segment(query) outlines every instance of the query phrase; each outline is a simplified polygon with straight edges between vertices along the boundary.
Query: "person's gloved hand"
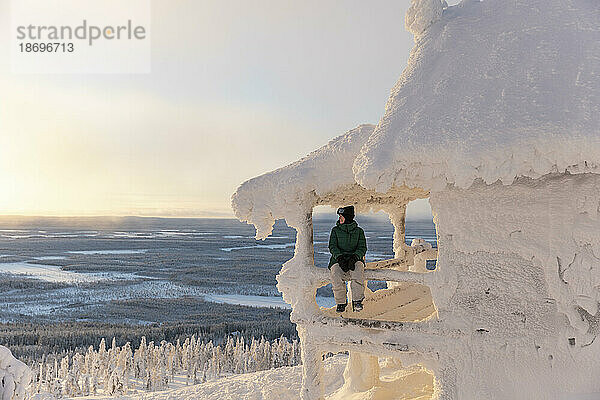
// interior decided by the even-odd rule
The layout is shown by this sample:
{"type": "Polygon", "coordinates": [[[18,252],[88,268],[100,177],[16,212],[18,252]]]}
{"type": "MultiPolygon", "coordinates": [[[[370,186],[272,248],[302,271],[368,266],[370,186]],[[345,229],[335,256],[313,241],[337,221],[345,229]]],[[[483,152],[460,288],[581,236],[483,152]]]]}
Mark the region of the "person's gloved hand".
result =
{"type": "Polygon", "coordinates": [[[355,263],[361,260],[359,258],[356,254],[351,254],[348,261],[349,265],[349,269],[354,270],[355,268],[355,263]]]}
{"type": "MultiPolygon", "coordinates": [[[[345,254],[341,254],[343,255],[338,256],[337,260],[336,260],[342,270],[342,271],[346,272],[349,271],[350,267],[350,259],[351,255],[345,254]]],[[[353,263],[352,266],[353,268],[353,263]]]]}

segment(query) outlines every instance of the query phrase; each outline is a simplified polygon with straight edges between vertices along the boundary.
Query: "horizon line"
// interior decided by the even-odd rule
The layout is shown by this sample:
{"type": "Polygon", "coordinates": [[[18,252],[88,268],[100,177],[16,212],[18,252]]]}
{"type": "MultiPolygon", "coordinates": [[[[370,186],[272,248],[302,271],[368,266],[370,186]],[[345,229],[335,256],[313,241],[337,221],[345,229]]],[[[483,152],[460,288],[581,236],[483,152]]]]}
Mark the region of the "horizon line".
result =
{"type": "Polygon", "coordinates": [[[0,218],[14,217],[17,218],[158,218],[169,219],[167,218],[176,219],[190,219],[213,218],[226,218],[237,219],[234,214],[228,215],[218,215],[220,214],[202,216],[194,215],[187,216],[177,215],[144,215],[126,214],[112,215],[108,214],[86,215],[75,215],[47,214],[46,215],[40,214],[34,214],[30,215],[24,214],[0,214],[0,218]]]}
{"type": "MultiPolygon", "coordinates": [[[[0,219],[9,218],[62,218],[66,219],[71,218],[107,218],[148,218],[171,219],[229,219],[240,220],[234,215],[224,215],[190,216],[157,215],[135,215],[131,214],[121,215],[35,215],[13,214],[0,214],[0,219]]],[[[432,216],[421,215],[417,216],[406,216],[406,220],[431,220],[432,216]]],[[[385,218],[385,216],[381,215],[356,214],[360,217],[385,218]]],[[[314,217],[322,217],[331,213],[319,212],[314,214],[314,217]]],[[[280,218],[275,220],[285,220],[285,218],[280,218]]]]}

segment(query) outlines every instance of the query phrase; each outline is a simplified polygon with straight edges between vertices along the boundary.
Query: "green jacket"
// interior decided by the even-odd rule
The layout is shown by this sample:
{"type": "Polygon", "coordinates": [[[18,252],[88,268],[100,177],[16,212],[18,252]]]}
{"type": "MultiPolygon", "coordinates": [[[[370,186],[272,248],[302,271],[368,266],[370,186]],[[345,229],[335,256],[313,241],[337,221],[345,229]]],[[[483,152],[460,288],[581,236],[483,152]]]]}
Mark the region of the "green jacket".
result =
{"type": "Polygon", "coordinates": [[[364,261],[364,259],[367,249],[365,234],[362,228],[361,229],[355,221],[348,224],[340,224],[338,220],[334,228],[332,229],[329,240],[329,248],[331,255],[328,267],[329,268],[336,263],[337,257],[343,254],[355,254],[359,259],[364,261]]]}

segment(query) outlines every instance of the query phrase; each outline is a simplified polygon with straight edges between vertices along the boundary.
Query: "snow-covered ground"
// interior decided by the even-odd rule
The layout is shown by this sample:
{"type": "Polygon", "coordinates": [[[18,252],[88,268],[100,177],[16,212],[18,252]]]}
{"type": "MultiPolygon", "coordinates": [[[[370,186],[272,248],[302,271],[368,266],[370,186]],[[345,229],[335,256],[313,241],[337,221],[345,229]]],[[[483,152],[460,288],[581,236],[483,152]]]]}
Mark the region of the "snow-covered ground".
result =
{"type": "MultiPolygon", "coordinates": [[[[95,396],[91,397],[78,397],[73,399],[84,400],[106,400],[110,399],[131,400],[190,400],[194,399],[201,400],[295,400],[299,399],[301,383],[301,366],[294,367],[284,367],[252,373],[232,376],[193,386],[186,386],[159,392],[134,394],[118,397],[95,396]]],[[[341,395],[347,395],[347,387],[345,392],[343,386],[344,381],[343,374],[348,357],[344,355],[337,355],[326,360],[324,364],[325,397],[331,399],[337,399],[341,395]]],[[[390,397],[390,400],[396,399],[415,400],[424,398],[414,396],[406,397],[406,392],[396,397],[390,397]]],[[[369,398],[367,393],[360,393],[361,398],[369,398]]],[[[38,400],[45,399],[40,396],[38,400]]]]}
{"type": "MultiPolygon", "coordinates": [[[[302,366],[284,367],[252,373],[231,376],[196,385],[180,387],[152,393],[139,393],[116,397],[99,396],[77,397],[72,400],[106,400],[111,399],[132,400],[296,400],[300,398],[302,366]]],[[[324,381],[324,395],[327,400],[359,400],[374,399],[397,400],[429,400],[433,392],[433,377],[428,371],[420,367],[398,369],[394,363],[387,359],[379,359],[381,374],[378,386],[362,391],[358,385],[345,384],[345,369],[348,359],[347,355],[339,354],[325,360],[323,373],[324,381]]],[[[47,400],[42,395],[34,400],[47,400]]],[[[587,398],[577,398],[577,400],[587,400],[587,398]]]]}
{"type": "MultiPolygon", "coordinates": [[[[143,392],[120,396],[96,396],[76,397],[70,399],[85,400],[183,400],[293,400],[298,399],[301,385],[301,366],[294,367],[284,367],[252,373],[236,375],[196,385],[186,386],[182,383],[180,387],[151,393],[143,392]]],[[[331,395],[343,385],[343,372],[347,358],[344,354],[329,358],[325,363],[324,371],[328,383],[325,389],[325,395],[331,395]]],[[[33,400],[51,400],[52,396],[39,394],[34,396],[33,400]]]]}

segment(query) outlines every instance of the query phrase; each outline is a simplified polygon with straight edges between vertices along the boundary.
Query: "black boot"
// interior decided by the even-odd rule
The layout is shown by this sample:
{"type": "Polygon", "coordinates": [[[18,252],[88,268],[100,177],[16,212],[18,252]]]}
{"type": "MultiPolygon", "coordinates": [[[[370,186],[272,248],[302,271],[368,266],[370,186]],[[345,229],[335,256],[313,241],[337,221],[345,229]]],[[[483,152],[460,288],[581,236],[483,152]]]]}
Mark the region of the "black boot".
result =
{"type": "Polygon", "coordinates": [[[341,304],[337,304],[336,311],[337,312],[341,313],[345,311],[347,304],[348,303],[345,303],[341,304]]]}
{"type": "Polygon", "coordinates": [[[357,301],[353,301],[352,304],[353,311],[358,312],[362,311],[363,309],[362,299],[357,301]]]}

